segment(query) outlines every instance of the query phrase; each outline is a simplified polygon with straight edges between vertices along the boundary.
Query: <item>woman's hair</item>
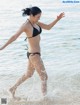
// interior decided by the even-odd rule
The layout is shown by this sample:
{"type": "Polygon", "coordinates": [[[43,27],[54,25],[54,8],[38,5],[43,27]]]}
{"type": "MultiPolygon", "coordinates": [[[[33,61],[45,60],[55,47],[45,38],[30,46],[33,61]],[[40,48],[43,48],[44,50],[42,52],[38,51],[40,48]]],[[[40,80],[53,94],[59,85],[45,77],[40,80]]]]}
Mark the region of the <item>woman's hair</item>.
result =
{"type": "Polygon", "coordinates": [[[23,11],[22,15],[24,16],[28,15],[28,16],[32,14],[34,16],[42,12],[41,9],[35,6],[34,7],[28,8],[23,9],[22,11],[23,11]]]}

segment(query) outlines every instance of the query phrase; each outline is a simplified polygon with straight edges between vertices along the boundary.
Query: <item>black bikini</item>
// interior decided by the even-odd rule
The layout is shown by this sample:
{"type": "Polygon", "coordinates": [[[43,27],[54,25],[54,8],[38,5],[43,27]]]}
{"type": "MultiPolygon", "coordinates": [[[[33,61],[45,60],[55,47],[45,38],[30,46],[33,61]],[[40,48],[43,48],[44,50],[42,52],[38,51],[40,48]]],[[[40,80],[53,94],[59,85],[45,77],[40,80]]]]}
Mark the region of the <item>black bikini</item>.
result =
{"type": "Polygon", "coordinates": [[[29,19],[28,20],[29,22],[33,28],[33,33],[31,37],[27,37],[25,40],[28,38],[32,38],[40,34],[42,31],[41,27],[38,25],[39,26],[39,30],[34,27],[32,23],[31,23],[29,19]]]}
{"type": "MultiPolygon", "coordinates": [[[[33,32],[32,37],[27,37],[25,40],[28,38],[32,38],[35,37],[41,33],[42,31],[41,27],[38,25],[39,26],[39,30],[35,28],[32,24],[29,19],[28,20],[33,28],[33,32]]],[[[27,52],[27,56],[29,59],[30,54],[32,56],[36,54],[38,54],[40,56],[42,55],[38,52],[34,52],[34,53],[27,52]]]]}
{"type": "Polygon", "coordinates": [[[42,55],[38,52],[34,52],[34,53],[27,52],[27,54],[28,60],[30,55],[33,56],[36,54],[38,54],[40,56],[42,55]]]}

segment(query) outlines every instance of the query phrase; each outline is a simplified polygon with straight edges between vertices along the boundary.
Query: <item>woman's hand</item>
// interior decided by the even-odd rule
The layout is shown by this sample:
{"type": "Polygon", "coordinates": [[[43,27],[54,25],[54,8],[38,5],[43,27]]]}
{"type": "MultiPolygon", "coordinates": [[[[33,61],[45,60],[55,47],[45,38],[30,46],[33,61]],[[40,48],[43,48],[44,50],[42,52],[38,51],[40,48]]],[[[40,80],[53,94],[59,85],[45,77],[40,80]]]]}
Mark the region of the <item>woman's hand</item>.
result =
{"type": "Polygon", "coordinates": [[[62,13],[61,14],[57,16],[57,20],[59,20],[64,17],[65,17],[65,13],[64,12],[62,13]]]}
{"type": "Polygon", "coordinates": [[[3,50],[4,48],[5,47],[1,47],[0,50],[3,50]]]}
{"type": "Polygon", "coordinates": [[[23,24],[13,36],[4,44],[5,45],[1,47],[0,50],[2,50],[14,41],[20,36],[23,31],[24,33],[24,30],[26,26],[26,25],[23,24]]]}

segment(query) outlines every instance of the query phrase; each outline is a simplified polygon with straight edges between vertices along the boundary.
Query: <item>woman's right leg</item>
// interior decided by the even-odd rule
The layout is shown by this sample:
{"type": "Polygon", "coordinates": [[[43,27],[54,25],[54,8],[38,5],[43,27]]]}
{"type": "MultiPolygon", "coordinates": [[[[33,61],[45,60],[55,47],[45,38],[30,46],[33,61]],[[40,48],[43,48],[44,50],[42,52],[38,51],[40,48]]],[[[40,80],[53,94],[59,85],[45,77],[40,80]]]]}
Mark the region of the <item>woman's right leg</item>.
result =
{"type": "Polygon", "coordinates": [[[21,78],[19,78],[19,79],[14,85],[14,86],[9,89],[12,94],[13,98],[15,98],[14,94],[15,96],[15,92],[18,86],[23,83],[23,82],[31,77],[32,77],[33,74],[35,70],[33,65],[31,63],[29,59],[28,61],[28,65],[26,74],[25,72],[24,75],[23,74],[21,78]]]}
{"type": "Polygon", "coordinates": [[[41,55],[35,54],[34,56],[30,55],[30,60],[31,62],[34,66],[36,70],[40,77],[41,81],[41,89],[44,96],[47,94],[47,82],[48,76],[46,71],[42,60],[40,56],[41,55]]]}

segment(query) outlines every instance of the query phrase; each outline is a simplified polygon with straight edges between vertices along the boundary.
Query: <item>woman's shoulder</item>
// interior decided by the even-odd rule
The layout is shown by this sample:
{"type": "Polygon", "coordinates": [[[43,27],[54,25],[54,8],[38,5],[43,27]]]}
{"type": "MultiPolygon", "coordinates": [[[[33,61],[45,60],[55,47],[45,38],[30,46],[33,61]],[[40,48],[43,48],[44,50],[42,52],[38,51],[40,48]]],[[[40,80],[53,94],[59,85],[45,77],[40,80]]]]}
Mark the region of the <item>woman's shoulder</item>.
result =
{"type": "Polygon", "coordinates": [[[28,21],[25,21],[22,25],[21,27],[25,30],[28,30],[29,29],[29,25],[28,21]]]}

